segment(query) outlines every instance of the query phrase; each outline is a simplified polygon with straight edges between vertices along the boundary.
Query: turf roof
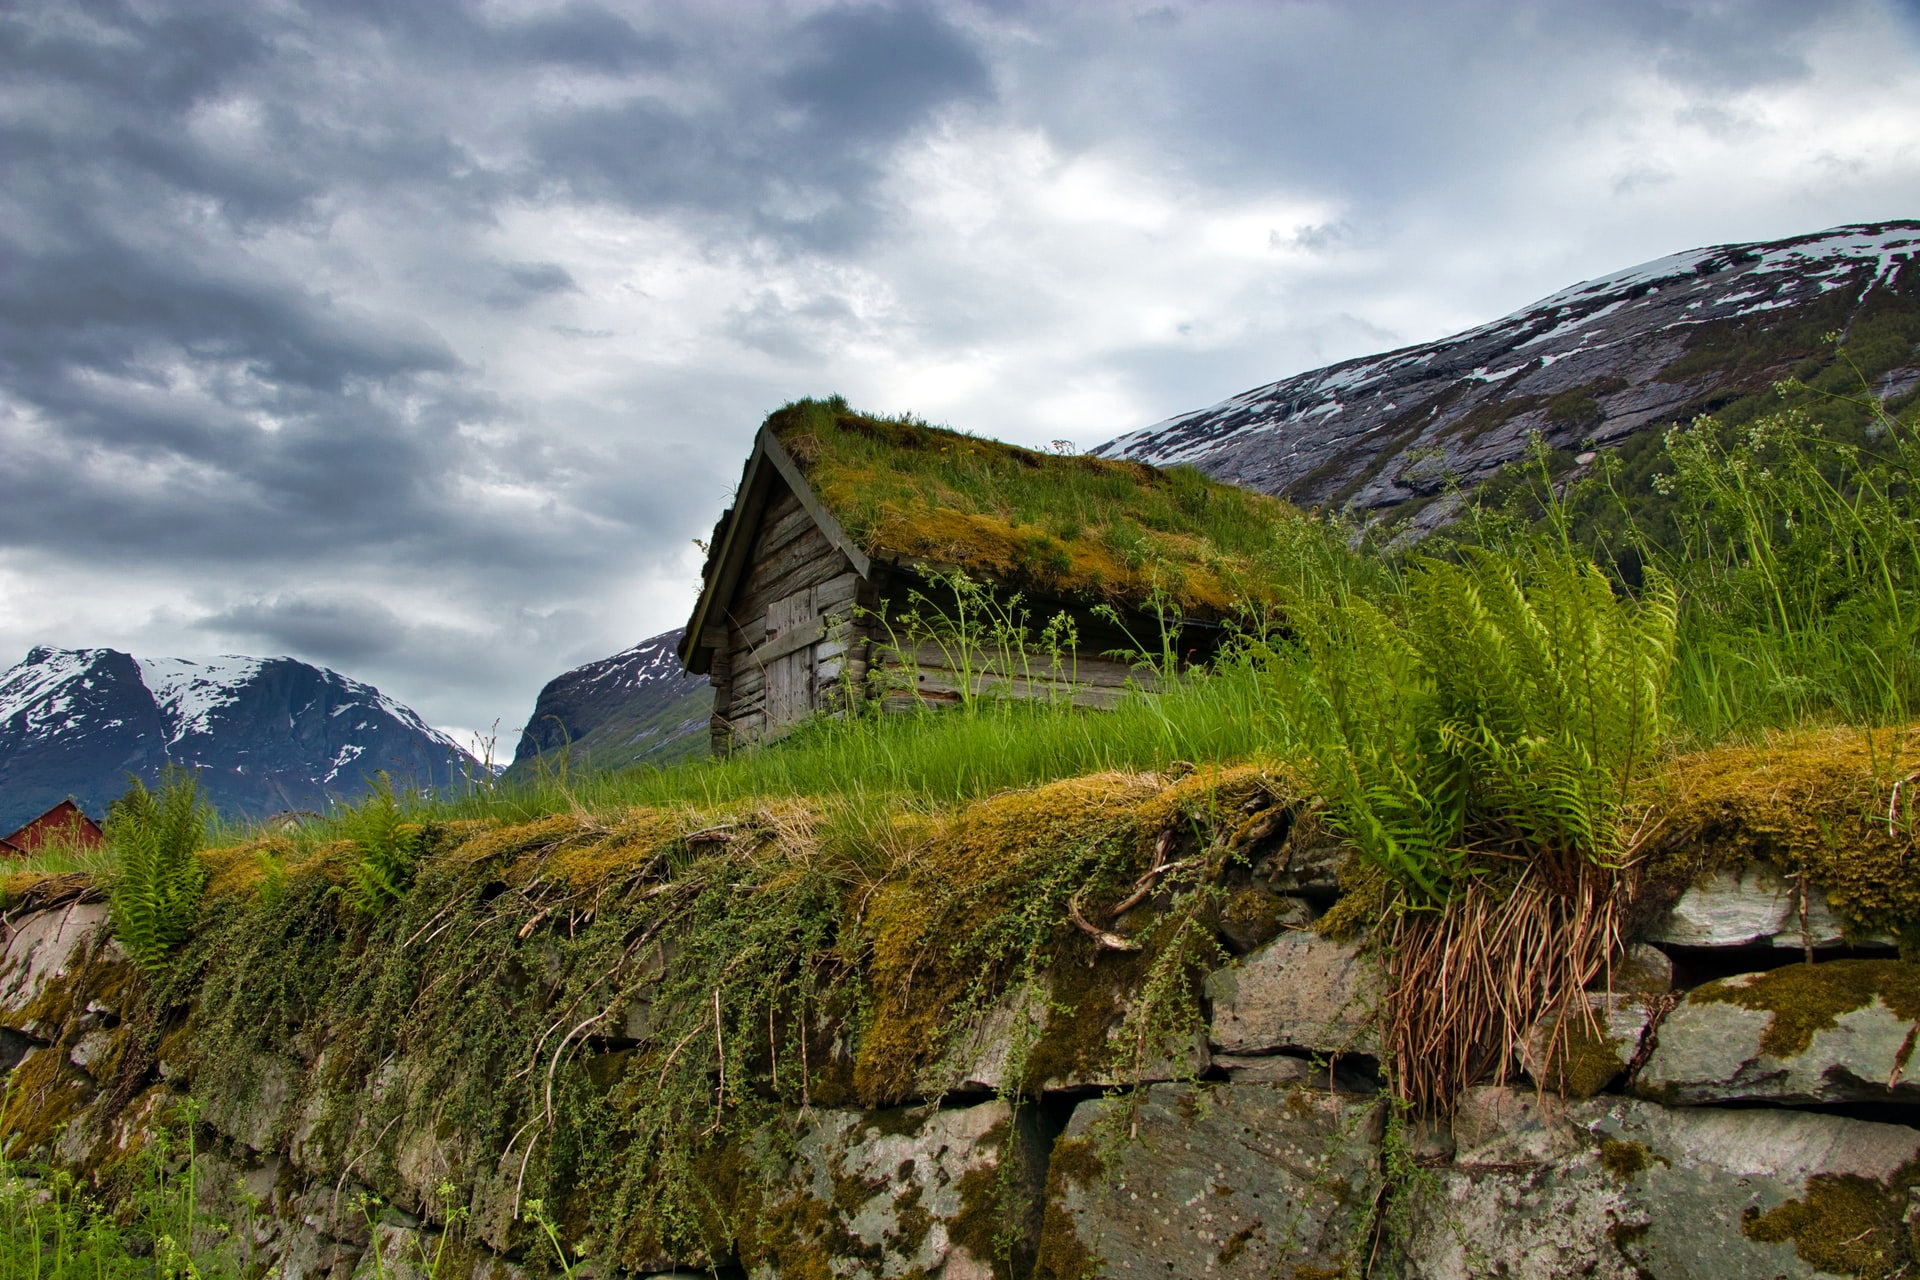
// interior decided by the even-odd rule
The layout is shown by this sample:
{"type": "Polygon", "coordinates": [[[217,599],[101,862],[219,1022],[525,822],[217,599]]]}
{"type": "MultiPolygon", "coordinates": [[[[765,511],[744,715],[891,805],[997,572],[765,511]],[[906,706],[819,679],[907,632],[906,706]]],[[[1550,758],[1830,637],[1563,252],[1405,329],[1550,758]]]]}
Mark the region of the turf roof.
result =
{"type": "Polygon", "coordinates": [[[837,398],[795,401],[770,415],[765,426],[797,464],[818,500],[868,556],[884,561],[958,570],[1046,597],[1140,606],[1159,592],[1186,616],[1217,619],[1272,602],[1275,563],[1283,545],[1282,529],[1303,517],[1279,499],[1216,482],[1189,468],[1159,468],[1136,462],[1040,452],[903,418],[883,418],[856,412],[837,398]]]}

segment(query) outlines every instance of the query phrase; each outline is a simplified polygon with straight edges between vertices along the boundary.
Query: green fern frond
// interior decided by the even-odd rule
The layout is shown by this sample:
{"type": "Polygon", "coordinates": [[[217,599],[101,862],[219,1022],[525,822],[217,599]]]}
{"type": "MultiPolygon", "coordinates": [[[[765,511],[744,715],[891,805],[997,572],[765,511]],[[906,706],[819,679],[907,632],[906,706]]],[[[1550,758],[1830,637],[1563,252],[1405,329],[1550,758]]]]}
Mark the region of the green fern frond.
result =
{"type": "Polygon", "coordinates": [[[205,839],[210,810],[199,798],[197,774],[170,767],[162,776],[159,792],[150,791],[138,778],[110,808],[105,831],[115,866],[109,884],[109,903],[116,939],[137,965],[151,973],[164,969],[170,951],[191,937],[209,870],[197,853],[205,839]]]}

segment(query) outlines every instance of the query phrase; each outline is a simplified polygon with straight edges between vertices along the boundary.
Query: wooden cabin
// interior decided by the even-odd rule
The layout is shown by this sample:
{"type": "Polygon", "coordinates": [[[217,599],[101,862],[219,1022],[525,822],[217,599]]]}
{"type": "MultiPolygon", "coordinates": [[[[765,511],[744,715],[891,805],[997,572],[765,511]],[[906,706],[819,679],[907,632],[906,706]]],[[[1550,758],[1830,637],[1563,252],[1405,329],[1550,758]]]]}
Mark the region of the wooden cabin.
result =
{"type": "Polygon", "coordinates": [[[1239,592],[1258,575],[1235,575],[1235,557],[1179,525],[1179,504],[1231,507],[1252,528],[1292,512],[1277,500],[1143,464],[1032,451],[902,419],[856,414],[837,398],[792,404],[770,416],[756,437],[733,502],[715,528],[680,657],[689,673],[710,675],[713,689],[712,743],[715,754],[778,736],[809,716],[877,699],[889,709],[958,700],[970,693],[1065,697],[1081,705],[1110,706],[1131,682],[1152,682],[1151,668],[1112,655],[1167,642],[1186,659],[1212,653],[1223,622],[1251,597],[1239,592]],[[1077,641],[1053,666],[1034,643],[1010,663],[990,646],[963,652],[924,624],[957,611],[953,573],[982,584],[1002,603],[1018,593],[1034,636],[1057,614],[1070,618],[1077,641]]]}
{"type": "Polygon", "coordinates": [[[76,803],[69,799],[62,801],[17,830],[0,838],[0,854],[8,856],[30,856],[49,843],[60,843],[71,847],[90,849],[104,845],[105,837],[101,827],[85,814],[76,803]]]}

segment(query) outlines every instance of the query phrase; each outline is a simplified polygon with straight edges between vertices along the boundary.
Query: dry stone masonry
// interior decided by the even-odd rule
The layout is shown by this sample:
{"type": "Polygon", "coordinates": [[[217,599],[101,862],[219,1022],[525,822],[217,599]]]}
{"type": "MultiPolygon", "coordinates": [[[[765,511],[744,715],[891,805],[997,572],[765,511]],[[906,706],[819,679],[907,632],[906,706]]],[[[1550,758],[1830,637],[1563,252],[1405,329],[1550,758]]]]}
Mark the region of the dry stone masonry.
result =
{"type": "MultiPolygon", "coordinates": [[[[626,1258],[622,1274],[921,1280],[1122,1277],[1344,1277],[1723,1280],[1920,1274],[1920,1083],[1909,1077],[1920,1023],[1920,967],[1901,961],[1884,939],[1851,937],[1822,901],[1757,864],[1697,884],[1622,957],[1563,1050],[1543,1026],[1515,1054],[1532,1078],[1470,1088],[1444,1122],[1395,1113],[1376,1070],[1383,975],[1364,943],[1333,941],[1304,926],[1310,905],[1273,914],[1279,932],[1220,964],[1204,981],[1205,1043],[1148,1066],[1142,1081],[1109,1070],[1051,1077],[1015,1106],[1007,1043],[1059,1006],[1048,985],[1017,989],[962,1045],[939,1095],[887,1110],[825,1103],[769,1120],[752,1185],[739,1166],[711,1163],[699,1172],[733,1215],[731,1256],[626,1258]]],[[[422,1119],[395,1133],[371,1132],[380,1099],[412,1087],[416,1065],[400,1057],[363,1082],[345,1119],[323,1106],[335,1065],[327,1027],[304,1028],[291,1053],[258,1056],[233,1080],[196,1076],[178,1034],[130,1022],[128,993],[143,981],[114,944],[105,907],[78,889],[65,901],[8,919],[0,975],[0,1063],[7,1071],[6,1154],[76,1168],[105,1186],[194,1099],[197,1180],[208,1221],[242,1222],[253,1258],[288,1280],[522,1280],[551,1271],[552,1256],[515,1218],[526,1153],[515,1137],[485,1156],[495,1174],[470,1187],[451,1186],[477,1138],[422,1119]]],[[[630,1032],[644,1004],[614,1019],[630,1032]]],[[[1099,1035],[1124,1021],[1122,999],[1099,1035]]],[[[594,1239],[570,1242],[591,1259],[594,1239]]]]}

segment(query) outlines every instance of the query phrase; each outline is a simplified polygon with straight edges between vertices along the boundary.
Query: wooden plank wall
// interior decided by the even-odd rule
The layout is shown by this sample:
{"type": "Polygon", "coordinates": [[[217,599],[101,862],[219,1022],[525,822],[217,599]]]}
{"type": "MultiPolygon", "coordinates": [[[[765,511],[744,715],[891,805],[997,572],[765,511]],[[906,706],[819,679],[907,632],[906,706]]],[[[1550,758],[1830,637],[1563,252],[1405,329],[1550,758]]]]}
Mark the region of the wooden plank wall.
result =
{"type": "Polygon", "coordinates": [[[827,539],[790,490],[781,486],[768,498],[744,573],[726,610],[726,638],[714,657],[715,710],[712,725],[714,752],[722,755],[734,747],[776,736],[813,710],[837,705],[847,688],[862,689],[866,667],[865,630],[853,616],[863,585],[844,554],[827,539]]]}
{"type": "MultiPolygon", "coordinates": [[[[976,653],[964,659],[952,645],[924,639],[910,645],[879,623],[873,624],[869,652],[873,675],[871,692],[888,710],[908,710],[918,701],[942,706],[961,702],[961,690],[970,683],[973,694],[1021,698],[1064,699],[1081,706],[1108,708],[1122,700],[1130,685],[1151,690],[1159,684],[1151,670],[1102,655],[1131,646],[1133,639],[1083,610],[1071,610],[1080,638],[1080,652],[1063,656],[1057,670],[1044,653],[1012,654],[1010,664],[997,653],[976,653]]],[[[886,615],[899,618],[915,607],[950,613],[953,603],[909,577],[893,576],[879,584],[878,591],[887,600],[886,615]]],[[[1032,605],[1032,625],[1039,628],[1051,614],[1052,605],[1032,605]]]]}
{"type": "Polygon", "coordinates": [[[811,713],[841,709],[872,696],[890,710],[957,703],[970,678],[973,693],[1032,698],[1064,698],[1078,705],[1105,708],[1120,702],[1129,687],[1155,688],[1151,670],[1103,656],[1135,641],[1090,614],[1077,618],[1082,650],[1052,670],[1043,654],[1014,660],[1012,671],[991,654],[964,662],[935,642],[920,641],[907,654],[894,649],[884,625],[873,620],[884,598],[893,617],[906,612],[909,591],[926,587],[911,575],[875,566],[878,583],[861,577],[784,484],[777,484],[766,500],[744,572],[724,615],[724,639],[716,646],[711,671],[715,697],[711,744],[716,755],[780,735],[811,713]]]}
{"type": "Polygon", "coordinates": [[[872,648],[875,691],[889,710],[907,710],[915,699],[940,706],[961,702],[961,690],[970,684],[973,694],[1021,698],[1060,699],[1081,706],[1108,709],[1123,699],[1130,685],[1146,689],[1158,687],[1153,673],[1109,658],[1087,654],[1067,655],[1056,670],[1045,655],[1028,655],[1024,662],[1016,654],[1010,670],[997,654],[976,653],[964,660],[952,648],[924,641],[903,652],[877,642],[872,648]]]}

